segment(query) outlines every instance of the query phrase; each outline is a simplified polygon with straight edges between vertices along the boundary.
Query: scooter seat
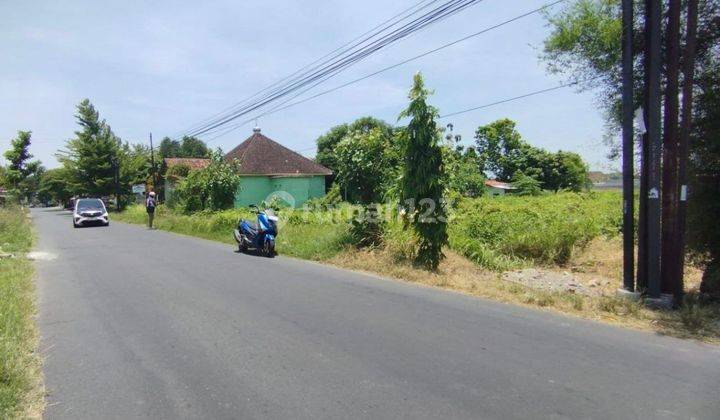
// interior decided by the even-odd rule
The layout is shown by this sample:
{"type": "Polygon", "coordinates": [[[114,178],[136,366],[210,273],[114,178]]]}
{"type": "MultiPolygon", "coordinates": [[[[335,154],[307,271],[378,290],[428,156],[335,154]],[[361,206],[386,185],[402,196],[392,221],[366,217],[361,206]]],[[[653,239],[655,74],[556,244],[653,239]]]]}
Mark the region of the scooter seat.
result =
{"type": "Polygon", "coordinates": [[[245,223],[251,232],[249,232],[255,234],[258,230],[258,227],[256,223],[245,220],[244,221],[245,223]]]}

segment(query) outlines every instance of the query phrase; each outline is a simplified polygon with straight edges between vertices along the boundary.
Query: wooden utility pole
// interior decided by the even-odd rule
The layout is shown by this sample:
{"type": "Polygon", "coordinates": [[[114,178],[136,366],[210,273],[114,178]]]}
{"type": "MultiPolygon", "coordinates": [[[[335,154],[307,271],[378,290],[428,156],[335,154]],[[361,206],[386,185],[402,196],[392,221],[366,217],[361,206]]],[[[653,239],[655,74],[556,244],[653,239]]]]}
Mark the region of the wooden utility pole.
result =
{"type": "Polygon", "coordinates": [[[622,143],[623,163],[622,167],[623,175],[623,289],[630,291],[635,291],[634,276],[634,173],[633,167],[634,155],[633,138],[634,134],[633,121],[633,0],[622,0],[622,24],[623,30],[622,53],[622,143]]]}
{"type": "Polygon", "coordinates": [[[681,10],[680,0],[669,0],[669,6],[667,24],[665,62],[666,60],[666,82],[664,102],[663,137],[662,194],[662,241],[661,264],[661,293],[673,293],[676,288],[678,259],[674,256],[677,251],[677,213],[679,188],[678,181],[678,130],[679,100],[678,102],[680,57],[679,46],[680,16],[681,10]]]}
{"type": "Polygon", "coordinates": [[[677,261],[676,266],[676,278],[674,294],[677,302],[681,300],[684,290],[683,278],[685,258],[685,230],[688,194],[687,183],[687,166],[689,151],[690,134],[692,123],[692,109],[697,30],[698,0],[688,0],[687,7],[687,18],[686,41],[683,57],[683,80],[682,113],[679,140],[679,153],[678,172],[679,194],[677,222],[677,236],[675,257],[677,261]]]}
{"type": "Polygon", "coordinates": [[[151,168],[153,184],[153,191],[157,190],[157,185],[156,169],[154,157],[154,154],[153,139],[151,131],[149,134],[149,138],[151,151],[151,168]]]}
{"type": "Polygon", "coordinates": [[[661,208],[660,204],[661,176],[661,73],[662,66],[661,47],[661,12],[662,2],[658,0],[647,0],[649,13],[645,23],[649,25],[648,66],[648,83],[646,87],[648,99],[648,130],[647,196],[642,198],[647,201],[647,270],[648,289],[650,297],[659,298],[661,293],[660,279],[661,208]]]}

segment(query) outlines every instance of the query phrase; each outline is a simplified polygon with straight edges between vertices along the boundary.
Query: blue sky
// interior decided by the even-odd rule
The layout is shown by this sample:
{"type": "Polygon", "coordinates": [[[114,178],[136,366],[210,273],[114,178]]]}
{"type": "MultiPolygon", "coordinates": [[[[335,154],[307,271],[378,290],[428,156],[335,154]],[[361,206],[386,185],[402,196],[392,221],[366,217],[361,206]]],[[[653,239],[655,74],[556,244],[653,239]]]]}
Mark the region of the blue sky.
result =
{"type": "MultiPolygon", "coordinates": [[[[411,5],[419,0],[313,1],[102,1],[0,1],[0,51],[0,149],[4,150],[17,130],[33,130],[32,153],[49,167],[58,166],[53,155],[75,131],[74,107],[82,98],[89,98],[120,137],[131,142],[147,142],[151,130],[155,139],[176,134],[283,77],[411,5]]],[[[444,114],[559,84],[563,79],[548,74],[538,58],[542,43],[549,31],[542,17],[537,14],[325,96],[260,119],[259,124],[266,135],[293,149],[312,157],[315,138],[333,126],[369,114],[394,123],[405,102],[413,74],[420,70],[435,93],[430,100],[444,114]]],[[[579,152],[595,170],[618,166],[605,160],[603,119],[592,92],[579,93],[570,88],[441,120],[443,125],[451,121],[468,145],[477,126],[505,117],[516,120],[520,132],[529,143],[554,151],[559,149],[579,152]]],[[[330,88],[545,4],[543,0],[485,0],[465,11],[427,28],[371,56],[316,89],[330,88]]],[[[209,143],[228,151],[251,134],[251,123],[209,143]]]]}

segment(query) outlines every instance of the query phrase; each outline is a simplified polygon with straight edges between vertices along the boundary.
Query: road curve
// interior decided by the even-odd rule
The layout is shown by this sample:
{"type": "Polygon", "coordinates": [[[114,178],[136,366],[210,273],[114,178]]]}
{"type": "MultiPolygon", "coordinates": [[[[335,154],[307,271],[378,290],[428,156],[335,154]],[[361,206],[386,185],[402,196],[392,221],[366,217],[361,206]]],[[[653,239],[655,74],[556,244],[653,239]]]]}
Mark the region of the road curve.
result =
{"type": "Polygon", "coordinates": [[[283,257],[269,259],[235,253],[231,246],[113,222],[110,227],[73,229],[68,212],[35,208],[32,212],[39,238],[36,250],[51,253],[57,258],[37,262],[41,343],[48,400],[46,419],[154,418],[275,419],[405,418],[409,419],[674,418],[720,419],[720,351],[718,347],[638,332],[418,286],[283,257]]]}

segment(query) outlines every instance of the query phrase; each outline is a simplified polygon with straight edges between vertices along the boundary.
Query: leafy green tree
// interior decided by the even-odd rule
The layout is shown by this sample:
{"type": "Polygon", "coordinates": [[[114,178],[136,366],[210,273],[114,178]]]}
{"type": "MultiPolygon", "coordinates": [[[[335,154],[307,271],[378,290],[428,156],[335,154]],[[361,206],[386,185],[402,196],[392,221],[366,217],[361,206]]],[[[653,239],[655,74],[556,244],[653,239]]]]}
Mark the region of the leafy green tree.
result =
{"type": "Polygon", "coordinates": [[[394,138],[379,127],[375,127],[368,130],[357,130],[349,132],[342,140],[335,145],[333,155],[336,167],[336,181],[339,185],[341,192],[346,193],[346,199],[351,202],[368,204],[382,201],[390,183],[397,177],[397,171],[400,161],[400,151],[394,138]]]}
{"type": "Polygon", "coordinates": [[[81,129],[75,132],[76,137],[67,142],[67,153],[59,154],[58,158],[72,174],[73,189],[77,193],[92,196],[107,196],[112,195],[116,192],[115,179],[115,165],[119,158],[121,142],[104,120],[100,120],[99,113],[88,99],[84,99],[77,107],[76,119],[81,129]]]}
{"type": "Polygon", "coordinates": [[[345,123],[332,128],[316,140],[317,148],[316,161],[334,172],[338,171],[338,166],[337,157],[335,153],[335,146],[349,134],[358,132],[367,133],[374,129],[379,129],[385,138],[394,138],[394,128],[389,124],[381,120],[371,117],[362,117],[349,124],[345,123]]]}
{"type": "Polygon", "coordinates": [[[31,131],[18,131],[18,136],[11,141],[11,148],[4,153],[5,158],[10,162],[5,170],[4,179],[7,186],[18,198],[28,199],[36,189],[37,185],[37,178],[39,174],[43,169],[39,161],[29,161],[33,157],[29,152],[29,148],[31,144],[31,131]]]}
{"type": "Polygon", "coordinates": [[[515,175],[512,185],[516,188],[514,194],[522,196],[537,196],[542,193],[541,184],[538,180],[530,176],[525,175],[522,171],[518,171],[515,175]]]}
{"type": "Polygon", "coordinates": [[[120,176],[123,190],[130,191],[132,185],[139,184],[143,184],[149,181],[152,173],[150,148],[146,145],[140,143],[134,144],[124,142],[119,150],[120,176]]]}
{"type": "Polygon", "coordinates": [[[694,117],[695,123],[692,135],[690,169],[691,173],[690,186],[690,198],[688,206],[688,243],[698,255],[708,255],[708,261],[701,286],[701,291],[720,300],[720,224],[716,223],[713,218],[707,216],[720,214],[720,152],[720,60],[718,60],[697,79],[699,86],[694,117]]]}
{"type": "Polygon", "coordinates": [[[39,186],[39,193],[50,198],[50,200],[62,204],[66,203],[71,198],[73,194],[71,185],[68,181],[71,177],[66,168],[62,167],[48,170],[43,173],[40,179],[39,186]]]}
{"type": "Polygon", "coordinates": [[[159,148],[159,154],[161,158],[171,158],[180,157],[181,151],[181,145],[179,141],[170,139],[169,137],[162,138],[159,148]]]}
{"type": "Polygon", "coordinates": [[[440,132],[435,121],[438,113],[435,108],[427,104],[427,98],[430,93],[426,88],[421,74],[417,73],[414,77],[413,86],[409,93],[410,105],[400,114],[400,118],[407,118],[411,119],[404,133],[404,171],[401,180],[401,199],[404,206],[409,207],[408,219],[418,238],[418,248],[415,258],[417,264],[428,269],[435,270],[443,258],[442,247],[448,242],[446,214],[443,201],[443,195],[445,174],[443,163],[443,154],[440,142],[440,132]]]}
{"type": "Polygon", "coordinates": [[[465,197],[476,197],[480,196],[484,193],[485,187],[484,183],[486,178],[479,168],[477,155],[472,147],[465,149],[460,145],[454,148],[446,146],[443,149],[443,161],[445,166],[447,177],[447,188],[465,197]]]}
{"type": "Polygon", "coordinates": [[[34,199],[44,202],[48,202],[48,197],[43,195],[38,194],[41,179],[46,170],[45,167],[40,164],[38,160],[29,165],[32,169],[31,173],[25,178],[21,184],[21,191],[24,199],[30,201],[34,199]]]}
{"type": "Polygon", "coordinates": [[[203,158],[207,157],[210,151],[207,146],[205,142],[195,137],[184,136],[181,142],[180,149],[180,157],[189,158],[203,158]]]}
{"type": "Polygon", "coordinates": [[[215,152],[211,154],[212,161],[208,167],[190,171],[187,177],[180,182],[175,191],[182,210],[188,213],[203,210],[219,210],[233,207],[236,193],[241,179],[237,174],[237,165],[227,162],[221,152],[215,152]]]}
{"type": "Polygon", "coordinates": [[[522,139],[521,135],[515,128],[515,122],[508,119],[502,119],[480,127],[476,131],[476,143],[481,167],[486,171],[492,172],[498,180],[509,181],[513,180],[518,172],[531,177],[540,182],[543,188],[556,191],[563,189],[579,191],[588,185],[588,166],[577,153],[560,151],[556,153],[550,153],[543,149],[532,146],[522,139]]]}
{"type": "Polygon", "coordinates": [[[498,120],[490,124],[484,126],[480,126],[476,131],[475,135],[478,157],[482,170],[492,172],[497,179],[505,181],[511,180],[517,170],[522,169],[524,162],[526,153],[527,145],[522,139],[520,133],[515,129],[516,123],[508,118],[498,120]]]}
{"type": "Polygon", "coordinates": [[[185,136],[179,141],[170,139],[169,137],[165,137],[161,142],[159,148],[159,154],[161,158],[205,158],[209,156],[210,151],[205,142],[195,137],[189,136],[185,136]]]}

